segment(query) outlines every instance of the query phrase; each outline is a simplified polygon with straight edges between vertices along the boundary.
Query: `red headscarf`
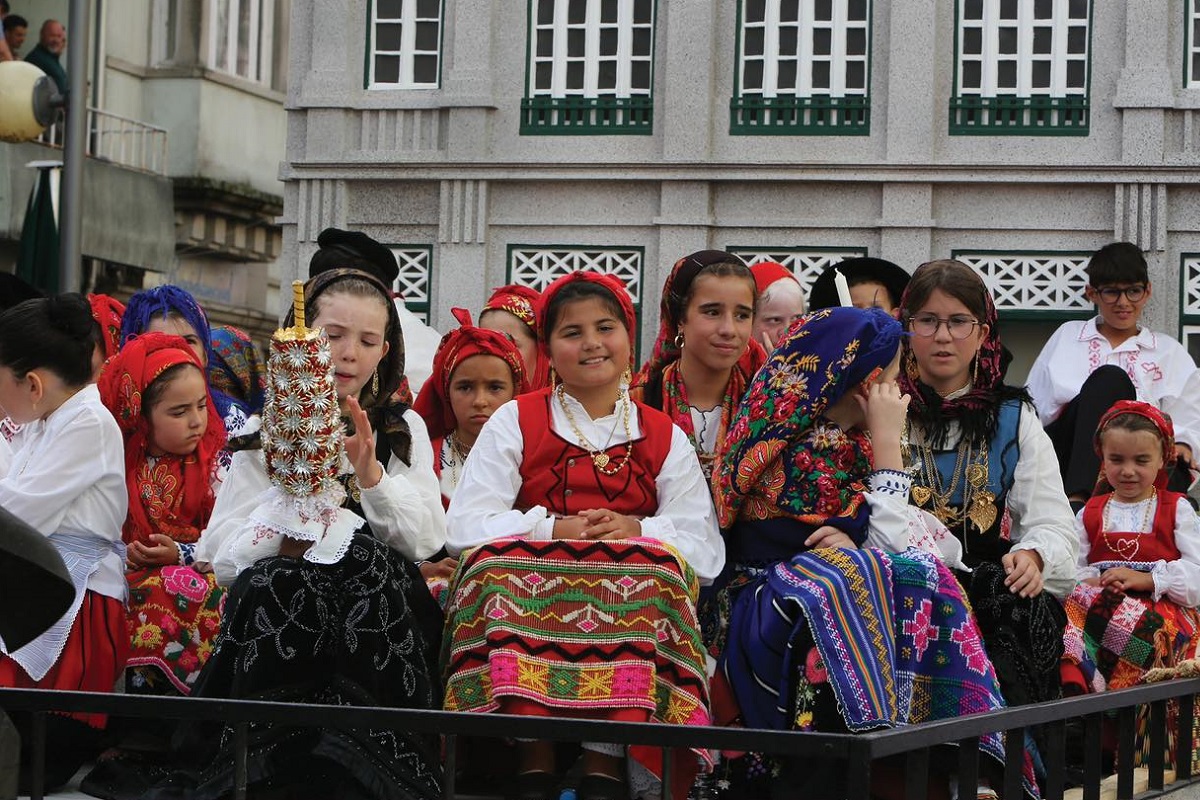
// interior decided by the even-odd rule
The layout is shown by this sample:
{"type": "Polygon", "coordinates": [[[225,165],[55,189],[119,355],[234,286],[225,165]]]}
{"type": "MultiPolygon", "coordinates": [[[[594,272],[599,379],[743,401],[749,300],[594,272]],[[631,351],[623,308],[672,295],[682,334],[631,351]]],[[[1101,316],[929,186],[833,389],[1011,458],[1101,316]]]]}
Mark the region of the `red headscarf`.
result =
{"type": "MultiPolygon", "coordinates": [[[[496,288],[483,307],[482,313],[495,310],[504,311],[516,317],[529,328],[535,339],[539,339],[536,307],[541,297],[540,293],[529,287],[513,284],[496,288]]],[[[536,390],[548,386],[550,382],[550,368],[548,359],[539,347],[534,373],[531,378],[527,375],[528,390],[536,390]]]]}
{"type": "Polygon", "coordinates": [[[103,348],[105,361],[115,355],[120,348],[120,337],[122,321],[125,310],[125,306],[115,299],[107,295],[101,294],[91,294],[87,296],[93,318],[100,327],[101,331],[101,343],[103,348]]]}
{"type": "Polygon", "coordinates": [[[766,291],[769,286],[779,280],[787,278],[799,283],[795,275],[783,265],[777,262],[769,261],[763,261],[755,264],[750,267],[760,294],[766,291]]]}
{"type": "Polygon", "coordinates": [[[513,376],[515,395],[527,391],[523,358],[519,350],[509,337],[500,332],[473,326],[469,311],[455,307],[452,312],[462,326],[444,335],[435,354],[430,378],[426,381],[413,406],[424,420],[431,440],[443,438],[458,427],[449,397],[451,378],[456,368],[468,358],[479,355],[488,355],[500,358],[509,366],[513,376]]]}
{"type": "Polygon", "coordinates": [[[112,413],[122,431],[125,442],[126,479],[130,502],[128,516],[123,527],[123,541],[147,541],[151,533],[165,534],[181,543],[195,542],[208,521],[214,502],[211,484],[219,454],[226,441],[226,430],[209,393],[207,429],[193,454],[185,456],[163,455],[152,464],[148,453],[150,429],[143,398],[148,387],[170,367],[188,363],[204,373],[197,357],[182,337],[153,332],[132,338],[118,354],[107,362],[98,383],[102,401],[112,413]]]}
{"type": "Polygon", "coordinates": [[[612,294],[620,307],[631,342],[636,340],[636,314],[629,291],[620,280],[611,275],[586,271],[575,271],[559,278],[549,285],[543,292],[536,308],[537,326],[541,350],[548,355],[550,331],[546,327],[548,309],[553,299],[563,288],[578,281],[583,281],[598,284],[612,294]]]}
{"type": "MultiPolygon", "coordinates": [[[[1101,437],[1107,425],[1118,416],[1129,414],[1140,416],[1150,421],[1157,429],[1162,446],[1163,466],[1155,480],[1155,485],[1160,489],[1167,489],[1168,471],[1176,459],[1173,424],[1163,412],[1154,406],[1145,402],[1129,400],[1117,401],[1102,417],[1094,435],[1094,446],[1096,454],[1103,458],[1101,437]]],[[[1108,484],[1102,468],[1095,494],[1111,492],[1113,488],[1108,484]]]]}

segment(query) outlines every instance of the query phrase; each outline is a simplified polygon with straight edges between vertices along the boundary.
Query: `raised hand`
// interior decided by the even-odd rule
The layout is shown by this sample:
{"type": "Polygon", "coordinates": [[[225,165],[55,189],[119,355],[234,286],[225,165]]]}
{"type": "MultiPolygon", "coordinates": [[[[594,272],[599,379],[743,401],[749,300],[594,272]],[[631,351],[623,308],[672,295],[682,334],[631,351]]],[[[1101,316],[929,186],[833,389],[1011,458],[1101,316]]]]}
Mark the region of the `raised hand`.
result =
{"type": "Polygon", "coordinates": [[[373,431],[368,417],[356,398],[350,396],[346,401],[346,406],[355,429],[354,435],[344,438],[344,448],[356,475],[361,488],[374,488],[383,477],[383,468],[375,456],[375,443],[373,431]]]}

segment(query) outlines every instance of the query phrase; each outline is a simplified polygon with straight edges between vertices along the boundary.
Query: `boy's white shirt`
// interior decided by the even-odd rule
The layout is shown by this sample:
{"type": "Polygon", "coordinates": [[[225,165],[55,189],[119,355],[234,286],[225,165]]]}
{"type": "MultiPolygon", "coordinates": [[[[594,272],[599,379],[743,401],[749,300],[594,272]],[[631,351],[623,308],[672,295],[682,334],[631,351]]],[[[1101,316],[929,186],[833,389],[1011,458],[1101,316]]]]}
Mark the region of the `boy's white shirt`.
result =
{"type": "Polygon", "coordinates": [[[1031,368],[1028,379],[1028,388],[1043,425],[1048,424],[1058,417],[1064,406],[1076,397],[1085,380],[1100,366],[1116,365],[1128,374],[1137,392],[1137,399],[1152,404],[1171,415],[1175,429],[1176,441],[1188,445],[1200,456],[1200,373],[1184,345],[1167,335],[1141,326],[1137,334],[1114,349],[1097,327],[1098,316],[1090,320],[1065,322],[1049,339],[1031,368]]]}

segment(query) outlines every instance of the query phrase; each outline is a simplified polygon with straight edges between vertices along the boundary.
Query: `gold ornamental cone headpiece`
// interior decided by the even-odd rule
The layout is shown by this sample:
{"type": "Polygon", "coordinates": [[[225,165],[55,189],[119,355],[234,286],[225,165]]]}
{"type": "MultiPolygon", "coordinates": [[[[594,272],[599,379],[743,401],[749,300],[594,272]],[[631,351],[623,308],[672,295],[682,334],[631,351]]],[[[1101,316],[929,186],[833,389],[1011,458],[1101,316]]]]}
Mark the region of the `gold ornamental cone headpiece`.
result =
{"type": "Polygon", "coordinates": [[[284,341],[290,341],[303,340],[315,337],[320,331],[306,327],[304,291],[304,282],[300,280],[294,280],[292,284],[294,325],[289,328],[277,330],[274,338],[284,341]]]}

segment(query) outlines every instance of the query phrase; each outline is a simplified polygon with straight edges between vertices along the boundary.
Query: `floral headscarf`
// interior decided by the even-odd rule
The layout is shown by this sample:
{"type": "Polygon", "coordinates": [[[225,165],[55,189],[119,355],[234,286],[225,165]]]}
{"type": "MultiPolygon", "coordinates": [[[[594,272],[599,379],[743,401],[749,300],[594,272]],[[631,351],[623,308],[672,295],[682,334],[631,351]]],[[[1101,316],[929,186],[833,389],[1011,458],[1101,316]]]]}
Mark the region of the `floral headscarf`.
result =
{"type": "Polygon", "coordinates": [[[116,354],[120,348],[122,324],[125,306],[115,299],[107,295],[101,294],[91,294],[87,296],[93,318],[100,329],[101,339],[100,343],[103,349],[105,361],[116,354]]]}
{"type": "MultiPolygon", "coordinates": [[[[650,358],[639,372],[635,384],[644,384],[650,376],[659,373],[669,364],[679,359],[680,351],[676,341],[679,331],[679,326],[685,312],[684,301],[690,292],[693,282],[705,267],[720,263],[744,263],[739,257],[726,251],[707,250],[694,253],[677,260],[664,284],[660,308],[660,328],[650,358]]],[[[751,338],[747,349],[737,364],[737,368],[746,379],[753,375],[765,360],[766,354],[761,345],[751,338]]],[[[746,277],[753,278],[752,272],[746,277]]]]}
{"type": "MultiPolygon", "coordinates": [[[[363,281],[376,289],[385,302],[388,316],[387,331],[388,351],[377,367],[379,378],[379,391],[375,392],[369,381],[361,391],[358,400],[368,416],[373,430],[385,439],[389,450],[406,464],[411,464],[411,431],[403,415],[410,406],[396,394],[404,383],[405,353],[400,320],[390,291],[375,275],[353,268],[333,268],[319,273],[307,281],[304,288],[306,308],[312,309],[315,300],[340,282],[352,279],[363,281]]],[[[291,327],[294,323],[293,312],[290,308],[282,327],[291,327]]]]}
{"type": "MultiPolygon", "coordinates": [[[[208,363],[212,364],[215,358],[212,349],[210,325],[205,314],[193,295],[178,286],[163,285],[135,293],[130,299],[122,319],[120,340],[122,347],[134,336],[144,333],[149,327],[152,320],[166,317],[173,312],[182,317],[194,330],[205,348],[208,363]]],[[[233,398],[216,388],[210,388],[219,415],[223,420],[229,413],[229,409],[234,403],[233,398]]]]}
{"type": "MultiPolygon", "coordinates": [[[[1010,399],[1032,402],[1026,389],[1006,385],[1003,381],[1010,358],[1001,344],[997,311],[990,293],[980,278],[980,287],[985,303],[985,315],[980,322],[988,326],[988,333],[977,354],[978,367],[973,370],[973,383],[969,391],[951,400],[942,398],[936,391],[921,381],[915,356],[906,342],[903,366],[898,382],[903,392],[910,395],[909,417],[919,423],[930,446],[940,448],[945,445],[950,422],[958,422],[964,439],[972,448],[985,447],[996,434],[1000,405],[1010,399]]],[[[901,301],[901,307],[907,317],[911,282],[901,301]]],[[[931,262],[918,268],[911,280],[916,281],[923,270],[942,262],[931,262]]]]}
{"type": "Polygon", "coordinates": [[[488,355],[500,358],[507,364],[512,372],[515,394],[526,392],[524,364],[521,354],[512,340],[500,332],[473,326],[468,310],[456,308],[451,310],[462,326],[444,335],[434,356],[431,375],[424,385],[413,407],[424,419],[431,441],[444,437],[457,428],[457,422],[449,399],[451,379],[456,368],[468,358],[479,355],[488,355]]]}
{"type": "Polygon", "coordinates": [[[211,335],[212,352],[215,357],[210,360],[208,366],[209,385],[236,399],[243,404],[248,414],[261,413],[265,399],[265,367],[259,350],[244,331],[230,326],[219,325],[212,328],[211,335]]]}
{"type": "Polygon", "coordinates": [[[186,364],[202,370],[198,359],[183,337],[153,332],[133,337],[105,366],[98,383],[101,399],[114,416],[123,434],[129,509],[122,533],[124,542],[147,542],[150,534],[161,533],[181,543],[194,543],[207,523],[214,504],[212,482],[219,454],[226,441],[226,431],[209,392],[207,427],[194,452],[186,457],[168,454],[152,459],[148,452],[151,434],[147,409],[142,406],[147,388],[169,368],[186,364]]]}
{"type": "Polygon", "coordinates": [[[871,450],[867,435],[857,431],[843,432],[847,441],[820,443],[807,442],[825,412],[848,392],[893,362],[902,338],[901,324],[880,309],[835,308],[822,309],[805,317],[790,328],[756,375],[727,435],[727,449],[714,474],[714,495],[720,526],[726,529],[739,519],[756,520],[789,518],[814,526],[829,524],[851,532],[865,527],[865,515],[861,514],[863,481],[871,469],[871,450]]]}
{"type": "MultiPolygon", "coordinates": [[[[1155,486],[1161,489],[1166,489],[1171,465],[1176,461],[1173,423],[1163,412],[1154,406],[1145,402],[1129,400],[1117,401],[1101,418],[1094,436],[1094,450],[1103,463],[1102,436],[1108,423],[1117,417],[1128,414],[1140,416],[1150,421],[1156,427],[1162,446],[1163,466],[1156,477],[1155,486]]],[[[1109,484],[1102,469],[1096,489],[1095,494],[1101,494],[1113,491],[1113,487],[1109,484]]]]}
{"type": "MultiPolygon", "coordinates": [[[[504,311],[516,317],[529,328],[535,339],[539,339],[536,307],[542,295],[532,288],[519,285],[507,285],[495,289],[483,307],[481,314],[495,310],[504,311]]],[[[548,359],[539,347],[537,362],[532,376],[527,376],[529,390],[536,390],[550,385],[550,368],[548,359]]]]}
{"type": "Polygon", "coordinates": [[[549,351],[549,337],[551,332],[547,328],[547,312],[554,297],[567,286],[578,281],[583,281],[598,284],[614,296],[621,310],[631,342],[636,340],[636,313],[628,289],[615,277],[607,274],[585,271],[575,271],[557,279],[545,289],[536,308],[537,328],[541,350],[548,355],[549,351]]]}

